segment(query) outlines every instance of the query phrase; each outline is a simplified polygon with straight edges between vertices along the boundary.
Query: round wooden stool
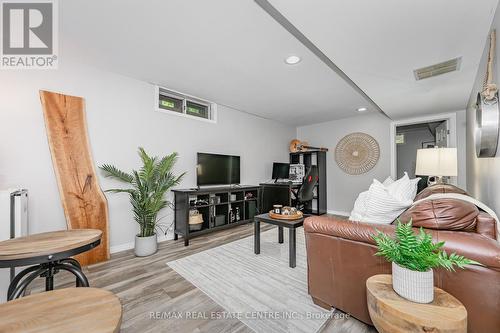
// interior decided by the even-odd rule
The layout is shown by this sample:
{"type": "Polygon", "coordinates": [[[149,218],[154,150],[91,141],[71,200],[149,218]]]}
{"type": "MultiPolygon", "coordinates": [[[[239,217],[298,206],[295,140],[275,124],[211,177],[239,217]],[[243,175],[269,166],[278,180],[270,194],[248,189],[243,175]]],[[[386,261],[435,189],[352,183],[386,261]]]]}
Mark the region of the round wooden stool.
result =
{"type": "Polygon", "coordinates": [[[467,333],[467,312],[464,306],[453,296],[438,288],[434,288],[434,300],[432,303],[424,304],[412,302],[405,299],[396,294],[392,287],[392,275],[376,275],[371,277],[366,281],[367,295],[367,300],[370,317],[375,326],[380,333],[397,333],[426,332],[467,333]]]}
{"type": "Polygon", "coordinates": [[[0,242],[0,268],[34,265],[27,268],[20,272],[11,282],[8,289],[7,299],[10,300],[20,297],[24,292],[29,284],[38,276],[46,278],[46,291],[53,290],[53,279],[55,274],[62,270],[68,271],[76,277],[76,287],[88,287],[89,285],[87,278],[83,273],[80,265],[78,261],[70,257],[90,250],[99,245],[103,231],[92,229],[76,229],[74,230],[68,230],[36,234],[24,237],[20,237],[0,242]]]}
{"type": "Polygon", "coordinates": [[[113,293],[102,289],[92,288],[66,288],[28,296],[5,303],[0,304],[0,332],[8,332],[12,333],[25,332],[77,333],[82,332],[104,333],[119,332],[121,323],[122,313],[121,303],[113,293]]]}

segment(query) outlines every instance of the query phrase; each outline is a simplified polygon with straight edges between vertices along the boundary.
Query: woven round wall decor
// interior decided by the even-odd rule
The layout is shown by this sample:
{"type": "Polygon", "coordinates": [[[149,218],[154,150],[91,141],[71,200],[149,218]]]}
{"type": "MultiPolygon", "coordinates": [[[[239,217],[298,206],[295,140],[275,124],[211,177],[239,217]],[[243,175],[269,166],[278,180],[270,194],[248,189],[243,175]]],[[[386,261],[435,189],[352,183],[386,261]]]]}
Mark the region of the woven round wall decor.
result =
{"type": "Polygon", "coordinates": [[[380,154],[380,148],[378,142],[370,135],[363,133],[351,133],[342,138],[337,145],[335,151],[335,160],[339,167],[345,172],[352,175],[357,175],[365,173],[372,169],[378,162],[380,154]]]}

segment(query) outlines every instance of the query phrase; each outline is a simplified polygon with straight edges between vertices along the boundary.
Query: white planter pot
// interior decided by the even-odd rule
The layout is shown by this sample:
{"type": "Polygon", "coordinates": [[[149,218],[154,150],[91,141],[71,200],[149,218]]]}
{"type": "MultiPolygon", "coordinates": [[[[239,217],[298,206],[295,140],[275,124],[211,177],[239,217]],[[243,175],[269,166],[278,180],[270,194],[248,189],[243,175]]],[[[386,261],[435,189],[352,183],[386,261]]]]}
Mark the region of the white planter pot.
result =
{"type": "Polygon", "coordinates": [[[400,266],[393,262],[392,265],[392,282],[394,291],[402,297],[411,301],[419,303],[429,303],[433,301],[434,297],[433,269],[425,272],[414,271],[400,266]]]}
{"type": "Polygon", "coordinates": [[[139,237],[137,234],[135,237],[135,246],[134,251],[136,256],[142,257],[151,255],[157,252],[157,238],[156,234],[148,237],[139,237]]]}

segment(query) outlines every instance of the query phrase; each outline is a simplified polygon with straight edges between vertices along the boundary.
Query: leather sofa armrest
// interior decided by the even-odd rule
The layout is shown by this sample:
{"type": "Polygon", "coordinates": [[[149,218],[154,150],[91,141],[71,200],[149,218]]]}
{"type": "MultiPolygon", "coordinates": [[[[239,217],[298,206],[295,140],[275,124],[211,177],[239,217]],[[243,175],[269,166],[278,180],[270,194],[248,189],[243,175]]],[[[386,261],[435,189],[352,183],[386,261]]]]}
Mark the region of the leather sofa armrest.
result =
{"type": "Polygon", "coordinates": [[[500,270],[500,245],[496,240],[473,232],[440,231],[432,234],[435,241],[445,241],[444,249],[448,254],[455,253],[462,255],[468,258],[479,262],[489,268],[500,270]]]}
{"type": "Polygon", "coordinates": [[[378,233],[377,230],[391,235],[395,234],[394,233],[395,226],[391,224],[390,225],[384,224],[371,224],[341,219],[330,216],[310,216],[304,222],[304,229],[306,233],[317,233],[341,238],[375,245],[375,241],[373,239],[373,235],[378,233]]]}
{"type": "Polygon", "coordinates": [[[496,221],[493,217],[488,214],[484,212],[480,212],[478,216],[477,215],[476,232],[477,233],[492,239],[496,239],[496,221]]]}

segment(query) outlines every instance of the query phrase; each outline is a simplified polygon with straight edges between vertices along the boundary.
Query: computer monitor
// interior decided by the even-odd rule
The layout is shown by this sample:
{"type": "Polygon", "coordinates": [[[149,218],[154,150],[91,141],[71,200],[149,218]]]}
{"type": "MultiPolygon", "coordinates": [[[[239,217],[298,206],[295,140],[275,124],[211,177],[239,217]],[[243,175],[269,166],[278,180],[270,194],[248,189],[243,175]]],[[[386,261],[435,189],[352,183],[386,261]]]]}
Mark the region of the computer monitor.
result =
{"type": "Polygon", "coordinates": [[[288,163],[280,163],[274,162],[273,165],[272,178],[276,181],[279,179],[287,179],[289,178],[289,174],[290,164],[288,163]]]}

